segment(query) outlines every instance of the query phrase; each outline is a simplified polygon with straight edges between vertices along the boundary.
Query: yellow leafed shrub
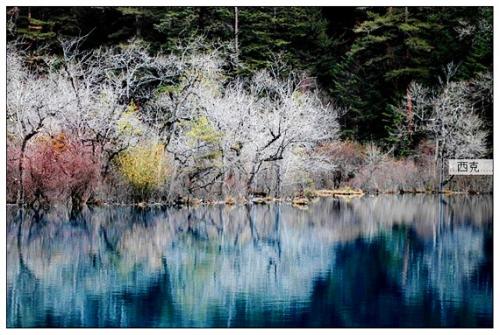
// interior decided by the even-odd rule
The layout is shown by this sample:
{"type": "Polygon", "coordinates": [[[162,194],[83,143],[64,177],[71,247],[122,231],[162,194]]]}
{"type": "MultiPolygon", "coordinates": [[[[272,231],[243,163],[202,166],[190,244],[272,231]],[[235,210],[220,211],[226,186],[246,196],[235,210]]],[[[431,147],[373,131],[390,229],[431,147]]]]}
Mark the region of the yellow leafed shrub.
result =
{"type": "Polygon", "coordinates": [[[120,172],[135,189],[143,193],[154,190],[164,185],[168,178],[170,173],[170,167],[164,153],[164,145],[155,143],[140,145],[129,149],[118,157],[118,163],[120,172]]]}

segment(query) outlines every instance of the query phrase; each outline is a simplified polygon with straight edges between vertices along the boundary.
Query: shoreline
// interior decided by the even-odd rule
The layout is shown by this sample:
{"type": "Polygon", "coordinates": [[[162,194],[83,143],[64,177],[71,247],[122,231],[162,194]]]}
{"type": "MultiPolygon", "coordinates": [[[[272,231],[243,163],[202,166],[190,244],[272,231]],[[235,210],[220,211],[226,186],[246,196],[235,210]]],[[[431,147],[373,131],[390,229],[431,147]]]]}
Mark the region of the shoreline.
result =
{"type": "MultiPolygon", "coordinates": [[[[103,207],[110,206],[119,207],[128,206],[141,208],[162,207],[178,208],[187,207],[209,206],[222,205],[230,206],[241,205],[267,205],[277,203],[288,204],[297,207],[303,208],[321,198],[335,198],[349,201],[353,199],[361,198],[367,195],[371,197],[389,195],[438,195],[442,194],[445,196],[466,195],[470,196],[487,195],[493,195],[493,192],[465,191],[452,191],[446,190],[442,192],[418,190],[414,191],[403,191],[367,192],[357,189],[324,189],[320,190],[315,190],[306,195],[298,195],[291,197],[270,197],[272,196],[260,197],[244,198],[237,200],[231,197],[225,199],[213,200],[208,200],[197,198],[188,199],[184,198],[178,201],[158,202],[111,202],[99,200],[85,203],[84,206],[95,207],[103,207]]],[[[6,206],[15,206],[30,207],[25,204],[21,205],[16,203],[6,202],[6,206]]]]}

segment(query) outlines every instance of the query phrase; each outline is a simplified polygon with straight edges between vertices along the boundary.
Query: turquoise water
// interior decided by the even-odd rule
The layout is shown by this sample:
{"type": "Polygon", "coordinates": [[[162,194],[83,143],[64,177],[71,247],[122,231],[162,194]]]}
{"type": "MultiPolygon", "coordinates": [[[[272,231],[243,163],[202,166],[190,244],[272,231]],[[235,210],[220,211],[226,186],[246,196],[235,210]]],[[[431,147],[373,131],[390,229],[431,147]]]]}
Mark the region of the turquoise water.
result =
{"type": "Polygon", "coordinates": [[[493,265],[492,196],[456,196],[443,198],[429,195],[391,195],[347,200],[330,198],[316,201],[307,208],[296,208],[289,205],[210,206],[191,209],[112,207],[88,208],[74,218],[63,209],[54,209],[46,213],[23,211],[10,205],[7,211],[7,327],[491,327],[493,322],[493,265]]]}

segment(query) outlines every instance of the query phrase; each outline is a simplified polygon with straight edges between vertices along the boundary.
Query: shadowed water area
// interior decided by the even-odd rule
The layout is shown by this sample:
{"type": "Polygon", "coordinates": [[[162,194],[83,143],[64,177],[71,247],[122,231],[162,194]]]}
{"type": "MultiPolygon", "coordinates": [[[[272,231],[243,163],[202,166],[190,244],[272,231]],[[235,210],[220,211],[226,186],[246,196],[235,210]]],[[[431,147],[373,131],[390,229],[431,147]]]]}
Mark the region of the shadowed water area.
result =
{"type": "Polygon", "coordinates": [[[187,209],[114,207],[88,208],[74,218],[61,208],[45,213],[23,212],[11,205],[7,210],[7,327],[395,327],[492,327],[493,319],[493,202],[491,196],[457,196],[440,198],[432,195],[389,195],[348,200],[330,198],[317,200],[306,208],[295,208],[288,204],[223,206],[210,206],[187,209]]]}

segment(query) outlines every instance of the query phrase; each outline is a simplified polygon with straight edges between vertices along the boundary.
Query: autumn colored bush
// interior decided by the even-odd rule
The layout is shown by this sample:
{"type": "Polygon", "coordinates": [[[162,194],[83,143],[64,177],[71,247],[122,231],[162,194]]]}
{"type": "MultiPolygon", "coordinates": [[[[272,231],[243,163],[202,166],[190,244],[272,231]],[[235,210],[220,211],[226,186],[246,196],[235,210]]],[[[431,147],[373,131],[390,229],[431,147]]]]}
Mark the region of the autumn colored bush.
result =
{"type": "Polygon", "coordinates": [[[404,160],[386,159],[373,166],[366,166],[361,169],[352,182],[352,186],[369,191],[389,192],[410,191],[414,191],[421,188],[421,184],[416,177],[418,176],[418,170],[415,164],[412,160],[404,160]]]}
{"type": "Polygon", "coordinates": [[[337,188],[351,180],[362,167],[365,161],[365,147],[359,143],[351,141],[334,141],[336,142],[323,143],[315,149],[318,153],[331,158],[334,163],[335,167],[333,171],[331,171],[330,179],[325,186],[330,188],[333,187],[337,188]]]}
{"type": "MultiPolygon", "coordinates": [[[[80,206],[88,200],[99,180],[100,170],[99,154],[77,140],[63,133],[52,136],[38,136],[26,149],[25,158],[23,163],[24,171],[23,185],[25,201],[32,203],[36,201],[47,203],[71,201],[71,207],[80,206]]],[[[20,183],[19,161],[20,157],[20,150],[18,146],[9,146],[8,175],[8,185],[10,198],[19,191],[20,183]]]]}
{"type": "Polygon", "coordinates": [[[146,197],[153,191],[159,188],[165,184],[170,173],[170,166],[165,155],[163,144],[153,143],[146,143],[130,148],[117,157],[117,161],[120,172],[129,184],[132,186],[135,198],[142,200],[146,197]]]}
{"type": "Polygon", "coordinates": [[[365,155],[364,160],[355,176],[350,182],[351,186],[363,189],[370,192],[415,192],[428,191],[434,189],[434,164],[430,151],[422,147],[422,151],[413,156],[404,158],[397,159],[391,155],[385,154],[375,145],[371,144],[366,146],[364,151],[365,155]]]}
{"type": "Polygon", "coordinates": [[[316,150],[324,154],[332,155],[337,160],[338,164],[344,165],[355,166],[363,164],[364,154],[365,148],[359,143],[347,140],[345,141],[338,141],[326,143],[321,144],[316,150]]]}

